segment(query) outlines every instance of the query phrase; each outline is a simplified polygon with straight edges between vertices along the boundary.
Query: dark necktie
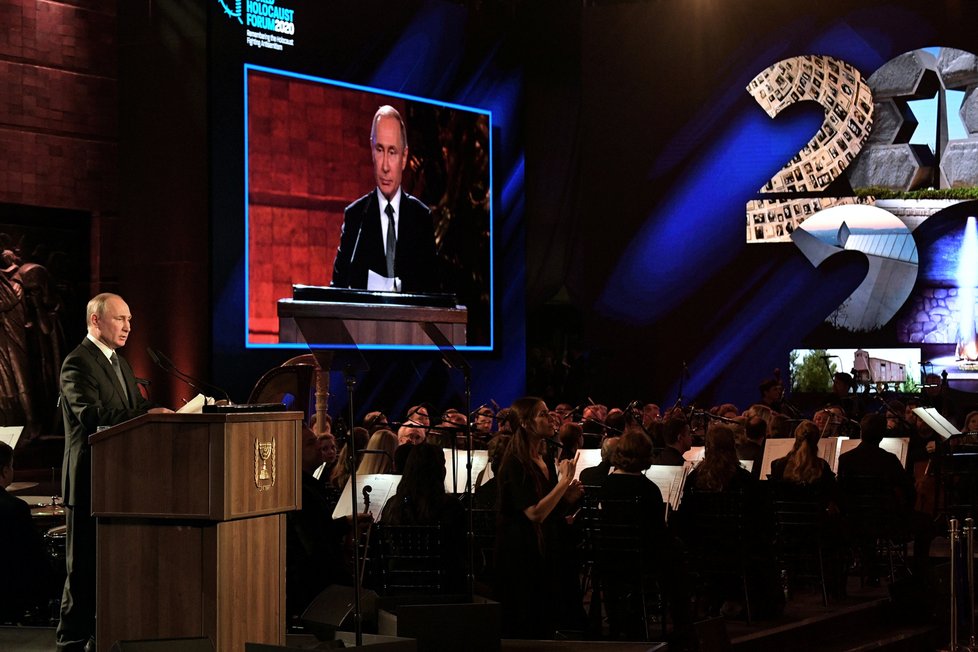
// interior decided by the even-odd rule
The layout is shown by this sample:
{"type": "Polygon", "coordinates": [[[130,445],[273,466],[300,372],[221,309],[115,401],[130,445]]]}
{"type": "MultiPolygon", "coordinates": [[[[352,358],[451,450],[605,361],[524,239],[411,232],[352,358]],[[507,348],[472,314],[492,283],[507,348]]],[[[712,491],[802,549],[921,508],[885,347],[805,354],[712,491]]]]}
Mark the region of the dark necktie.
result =
{"type": "Polygon", "coordinates": [[[111,364],[123,390],[123,396],[128,402],[128,391],[117,353],[114,350],[110,358],[111,364]]]}
{"type": "Polygon", "coordinates": [[[386,252],[387,274],[387,278],[394,278],[395,274],[395,263],[396,239],[394,217],[394,209],[389,202],[385,209],[386,214],[388,218],[388,224],[386,238],[386,252]]]}

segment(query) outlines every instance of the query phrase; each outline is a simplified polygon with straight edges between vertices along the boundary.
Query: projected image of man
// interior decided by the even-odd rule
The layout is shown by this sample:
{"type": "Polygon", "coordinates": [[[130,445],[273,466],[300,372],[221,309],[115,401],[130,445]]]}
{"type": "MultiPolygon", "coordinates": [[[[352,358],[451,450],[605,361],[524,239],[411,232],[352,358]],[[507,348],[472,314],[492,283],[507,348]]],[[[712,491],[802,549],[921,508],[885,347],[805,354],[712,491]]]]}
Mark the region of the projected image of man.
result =
{"type": "Polygon", "coordinates": [[[345,208],[342,231],[333,270],[331,286],[364,289],[381,289],[412,293],[438,292],[440,288],[436,268],[435,242],[431,215],[427,206],[402,190],[402,176],[408,160],[407,130],[400,113],[388,104],[379,108],[372,119],[370,143],[376,189],[345,208]]]}

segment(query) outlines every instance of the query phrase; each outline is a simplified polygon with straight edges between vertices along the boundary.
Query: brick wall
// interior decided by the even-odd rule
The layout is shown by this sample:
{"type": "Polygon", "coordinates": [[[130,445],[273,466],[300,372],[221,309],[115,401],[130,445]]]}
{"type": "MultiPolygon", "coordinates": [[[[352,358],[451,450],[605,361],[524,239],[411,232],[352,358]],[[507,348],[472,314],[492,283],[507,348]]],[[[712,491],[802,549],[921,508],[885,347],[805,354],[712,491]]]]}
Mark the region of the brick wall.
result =
{"type": "Polygon", "coordinates": [[[115,3],[105,0],[54,2],[39,0],[8,0],[0,4],[0,182],[0,202],[28,205],[79,209],[95,212],[113,212],[116,203],[117,119],[116,26],[115,3]]]}
{"type": "MultiPolygon", "coordinates": [[[[345,206],[375,187],[368,145],[370,121],[378,106],[390,100],[376,95],[298,79],[252,72],[248,83],[249,153],[249,333],[253,342],[278,342],[277,299],[290,297],[292,283],[329,285],[345,206]]],[[[411,188],[406,170],[404,185],[409,192],[411,188]]]]}

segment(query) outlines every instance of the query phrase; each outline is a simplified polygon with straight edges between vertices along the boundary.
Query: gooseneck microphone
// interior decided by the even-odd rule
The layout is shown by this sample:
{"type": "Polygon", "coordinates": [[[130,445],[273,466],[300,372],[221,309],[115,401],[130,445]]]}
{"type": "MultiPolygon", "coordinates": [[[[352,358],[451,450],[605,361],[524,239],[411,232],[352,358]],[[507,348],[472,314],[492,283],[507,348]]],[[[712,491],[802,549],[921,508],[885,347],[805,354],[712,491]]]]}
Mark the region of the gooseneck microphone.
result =
{"type": "Polygon", "coordinates": [[[193,390],[205,395],[208,393],[216,393],[223,397],[230,405],[232,402],[227,392],[221,388],[198,380],[191,376],[177,369],[173,362],[161,352],[147,346],[146,350],[152,361],[165,372],[190,386],[193,390]]]}

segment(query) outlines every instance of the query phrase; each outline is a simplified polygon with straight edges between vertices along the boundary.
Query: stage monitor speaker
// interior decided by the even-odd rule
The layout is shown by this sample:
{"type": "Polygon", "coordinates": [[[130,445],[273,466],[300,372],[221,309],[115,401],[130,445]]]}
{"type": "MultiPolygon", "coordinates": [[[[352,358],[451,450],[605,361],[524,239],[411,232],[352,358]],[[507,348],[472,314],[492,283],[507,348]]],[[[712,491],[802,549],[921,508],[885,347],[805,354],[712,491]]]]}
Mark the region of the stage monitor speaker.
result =
{"type": "Polygon", "coordinates": [[[285,646],[279,646],[267,644],[246,643],[244,652],[300,652],[310,650],[327,650],[332,649],[355,650],[362,650],[366,652],[417,652],[417,644],[415,640],[389,636],[384,636],[369,634],[362,634],[362,646],[355,646],[355,634],[351,632],[338,632],[336,640],[313,642],[304,641],[285,646]]]}
{"type": "MultiPolygon", "coordinates": [[[[500,646],[501,606],[494,601],[445,604],[401,604],[395,607],[397,636],[418,639],[418,652],[499,652],[500,646]]],[[[437,601],[439,596],[429,596],[429,601],[437,601]]]]}
{"type": "MultiPolygon", "coordinates": [[[[323,590],[310,604],[302,614],[301,621],[309,630],[323,640],[334,638],[331,634],[337,630],[352,630],[354,626],[353,617],[355,596],[353,587],[333,585],[323,590]]],[[[370,590],[360,589],[362,622],[365,626],[376,622],[377,606],[377,594],[370,590]]]]}
{"type": "Polygon", "coordinates": [[[115,641],[110,652],[214,652],[214,647],[210,639],[206,637],[197,637],[195,638],[175,638],[115,641]]]}

